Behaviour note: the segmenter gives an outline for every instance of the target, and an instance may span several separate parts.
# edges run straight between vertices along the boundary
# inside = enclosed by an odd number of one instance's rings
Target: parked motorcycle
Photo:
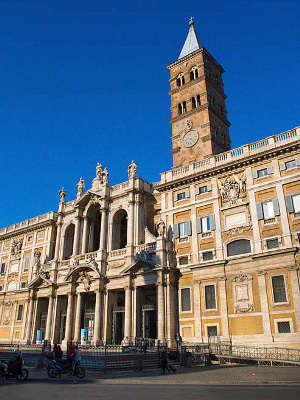
[[[20,353],[16,353],[10,358],[9,362],[8,362],[1,360],[0,363],[0,379],[6,379],[15,378],[19,381],[22,382],[26,380],[27,380],[29,374],[28,369],[24,367],[24,364],[22,356]]]
[[[47,373],[50,378],[54,378],[58,376],[58,374],[60,378],[62,374],[67,374],[71,375],[72,374],[76,375],[79,379],[81,379],[85,377],[85,371],[84,367],[77,362],[73,362],[73,360],[59,359],[55,359],[53,360],[52,360],[47,369]]]

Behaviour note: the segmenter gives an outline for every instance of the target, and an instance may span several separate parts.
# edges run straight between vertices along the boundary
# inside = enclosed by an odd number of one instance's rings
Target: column
[[[27,323],[27,327],[25,340],[27,344],[30,344],[31,342],[31,334],[33,317],[34,311],[34,307],[35,299],[33,294],[32,294],[29,301],[29,310]]]
[[[290,231],[288,217],[285,204],[285,198],[282,186],[282,183],[277,183],[276,186],[277,197],[279,202],[280,208],[281,221],[282,233],[284,240],[284,247],[292,247],[291,233]]]
[[[158,340],[165,342],[165,305],[164,292],[163,271],[158,271],[157,290],[157,306],[158,310],[157,315],[158,337]]]
[[[195,311],[194,309],[195,321],[195,336],[197,341],[202,341],[203,337],[202,329],[201,312],[201,298],[200,285],[201,281],[200,280],[198,281],[194,281],[194,303]]]
[[[84,254],[88,252],[89,236],[89,220],[87,216],[84,216],[83,221],[83,230],[82,247],[82,253]]]
[[[220,308],[222,324],[222,334],[223,340],[229,340],[229,328],[228,315],[227,302],[226,283],[226,279],[225,277],[221,277],[220,279],[219,277],[219,286],[220,304]]]
[[[106,208],[102,208],[101,211],[101,223],[100,240],[100,244],[99,249],[102,250],[106,250],[106,246],[107,230],[107,210]]]
[[[77,255],[79,254],[79,250],[80,246],[79,247],[80,235],[80,229],[81,221],[79,215],[77,215],[75,219],[75,230],[74,237],[73,252],[73,256]]]
[[[80,292],[78,293],[77,294],[76,312],[75,319],[75,323],[74,342],[75,340],[78,344],[80,342],[81,338],[81,323],[82,305],[82,295]]]
[[[133,198],[129,201],[129,209],[128,222],[128,226],[127,230],[128,234],[127,243],[129,245],[134,245],[134,206],[135,202]],[[133,195],[131,196],[133,197]]]
[[[61,235],[62,225],[61,218],[59,215],[59,221],[57,223],[57,232],[55,248],[55,257],[54,255],[55,260],[57,260],[59,259],[60,249],[61,239]]]
[[[51,337],[51,330],[52,322],[53,308],[54,296],[51,294],[49,297],[48,309],[46,325],[45,336],[45,340],[46,340],[50,341]]]
[[[266,272],[264,271],[258,271],[258,281],[260,296],[261,308],[262,316],[263,328],[264,334],[269,336],[269,339],[271,336],[271,330],[270,319],[268,301],[267,297],[266,284],[265,278],[266,276]]]
[[[169,275],[168,288],[167,292],[168,298],[167,309],[168,331],[168,339],[169,345],[175,344],[175,334],[176,336],[175,327],[175,279],[173,271],[170,270]]]
[[[251,216],[253,233],[254,247],[254,253],[261,253],[262,251],[261,241],[259,227],[259,221],[257,217],[256,203],[255,198],[255,194],[253,190],[248,190],[249,201]]]
[[[296,267],[290,267],[289,270],[291,289],[293,301],[296,323],[296,329],[293,330],[295,331],[297,330],[298,335],[300,335],[300,295],[299,282],[298,271]]]
[[[129,284],[125,287],[125,322],[124,335],[125,343],[129,343],[131,339],[132,316],[132,294],[131,283],[127,283]]]
[[[94,334],[93,341],[95,345],[100,345],[101,339],[101,318],[102,298],[102,293],[100,289],[96,289],[95,292],[96,296],[95,309],[94,330]]]
[[[73,312],[73,295],[71,291],[70,293],[69,291],[68,296],[67,314],[66,321],[65,336],[64,341],[66,341],[66,342],[71,340],[72,330]]]

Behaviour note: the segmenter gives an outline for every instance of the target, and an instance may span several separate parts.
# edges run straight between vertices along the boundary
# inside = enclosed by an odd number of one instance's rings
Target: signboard
[[[86,329],[81,329],[81,344],[83,345],[87,344],[88,336],[88,330]]]

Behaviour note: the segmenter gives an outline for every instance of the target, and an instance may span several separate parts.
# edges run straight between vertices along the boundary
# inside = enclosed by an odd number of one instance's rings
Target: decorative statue
[[[102,173],[102,180],[104,184],[108,184],[108,176],[109,176],[106,166],[104,170]]]
[[[21,253],[23,241],[23,239],[19,239],[17,243],[17,253]]]
[[[193,126],[193,122],[191,120],[187,119],[186,122],[186,123],[188,130],[191,130]]]
[[[40,252],[38,248],[37,247],[34,251],[34,264],[36,265],[40,264],[41,253]]]
[[[102,180],[102,174],[103,168],[101,163],[97,163],[96,172],[96,176]]]
[[[231,204],[235,204],[242,198],[246,196],[246,172],[245,170],[240,179],[237,175],[233,175],[233,179],[231,179],[228,175],[223,184],[218,180],[217,181],[221,198],[223,202],[228,202]]]
[[[66,193],[64,187],[61,187],[63,188],[59,191],[60,201],[60,202],[65,203],[65,198],[67,194]]]
[[[11,246],[11,255],[15,255],[16,254],[17,242],[13,239]]]
[[[163,237],[165,236],[165,224],[163,220],[161,218],[156,225],[158,236]]]
[[[133,178],[137,177],[137,166],[134,161],[133,159],[131,163],[128,167],[128,176],[129,178]]]
[[[77,199],[80,199],[83,195],[84,194],[85,182],[82,178],[81,176],[80,180],[77,185],[78,187]]]

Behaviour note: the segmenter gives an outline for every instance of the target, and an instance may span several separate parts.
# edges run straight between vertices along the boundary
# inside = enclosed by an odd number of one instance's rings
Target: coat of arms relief
[[[217,181],[220,195],[223,203],[228,203],[228,206],[239,204],[242,202],[242,198],[246,197],[246,171],[239,177],[233,174],[231,179],[228,175],[223,184],[218,178]]]

